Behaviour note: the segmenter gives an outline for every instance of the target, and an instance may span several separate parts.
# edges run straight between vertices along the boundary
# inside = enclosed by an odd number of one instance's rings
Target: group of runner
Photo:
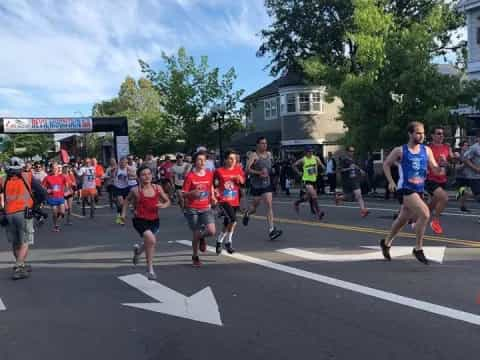
[[[153,263],[157,234],[159,230],[159,210],[168,207],[173,202],[178,203],[192,233],[192,264],[197,267],[202,265],[198,252],[206,252],[208,237],[216,236],[216,252],[219,256],[224,249],[230,254],[234,254],[233,240],[244,187],[248,175],[252,200],[243,210],[242,224],[248,226],[251,217],[262,202],[266,206],[267,236],[272,241],[283,234],[275,225],[272,200],[272,180],[273,156],[268,150],[267,138],[261,137],[257,141],[256,150],[250,153],[244,169],[240,161],[240,154],[232,150],[225,152],[222,166],[216,166],[206,148],[198,148],[192,159],[178,153],[174,163],[168,157],[162,162],[157,162],[149,155],[144,162],[136,162],[133,156],[122,158],[117,163],[113,158],[105,171],[94,159],[87,159],[73,166],[52,162],[47,174],[41,164],[34,164],[33,169],[26,166],[25,171],[31,171],[33,177],[41,183],[48,193],[47,203],[52,208],[53,232],[59,232],[62,219],[66,218],[64,223],[71,226],[71,212],[74,196],[78,196],[85,217],[87,204],[90,208],[90,217],[94,218],[95,206],[102,184],[106,188],[112,205],[118,210],[114,222],[124,226],[131,206],[133,210],[132,224],[144,242],[133,247],[133,263],[138,265],[140,256],[145,253],[148,279],[156,279]],[[443,128],[437,127],[432,130],[432,143],[428,146],[424,145],[425,135],[423,123],[413,121],[408,127],[409,142],[394,149],[382,165],[391,192],[397,192],[401,207],[388,236],[380,242],[383,256],[390,261],[390,248],[395,237],[407,223],[411,223],[416,233],[416,244],[412,254],[425,265],[429,262],[423,251],[423,239],[428,222],[437,235],[443,232],[439,219],[449,199],[445,189],[447,178],[446,169],[451,161],[462,161],[464,172],[480,173],[480,143],[469,147],[463,144],[460,153],[455,153],[443,141]],[[296,161],[293,167],[302,180],[303,187],[299,199],[294,202],[294,209],[298,214],[300,203],[309,202],[311,212],[321,221],[326,213],[319,208],[316,186],[319,174],[325,166],[320,158],[315,155],[312,147],[307,146],[303,157]],[[339,170],[345,187],[359,203],[361,218],[369,214],[359,186],[363,171],[354,160],[354,148],[350,145],[345,156],[340,159]],[[464,198],[466,187],[470,187],[475,196],[480,195],[480,175],[477,181],[462,180],[460,192]],[[216,214],[223,217],[223,227],[218,233],[215,226]],[[397,166],[399,171],[398,184],[392,179],[391,166]],[[335,194],[335,204],[342,202],[342,194]],[[425,202],[424,191],[430,193],[430,202]]]

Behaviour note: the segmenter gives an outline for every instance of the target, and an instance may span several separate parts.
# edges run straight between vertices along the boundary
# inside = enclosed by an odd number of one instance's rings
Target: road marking
[[[319,206],[323,207],[332,208],[339,208],[354,209],[359,210],[358,206],[341,205],[337,205],[321,202],[319,202]],[[442,211],[442,214],[445,215],[465,217],[478,217],[478,214],[468,214],[457,212]],[[395,208],[381,207],[368,207],[369,210],[389,212],[399,212],[399,207]],[[292,201],[288,202],[286,201],[274,201],[274,204],[292,205]],[[444,210],[456,210],[453,208],[447,208]],[[306,204],[301,204],[301,206],[309,206]]]
[[[390,231],[366,227],[360,227],[329,223],[324,223],[299,220],[284,218],[277,218],[276,216],[275,221],[281,223],[282,223],[313,226],[330,229],[377,234],[382,235],[388,235]],[[468,240],[438,236],[432,236],[426,235],[423,239],[428,240],[472,247],[480,247],[480,242]],[[415,238],[415,234],[402,232],[397,236],[408,238]],[[266,216],[251,215],[250,218],[261,220],[266,220]]]
[[[317,261],[344,262],[353,261],[384,260],[383,256],[379,247],[373,246],[361,246],[365,248],[376,250],[375,252],[361,253],[337,254],[313,252],[294,248],[290,248],[275,250],[278,252],[310,260]],[[424,247],[424,251],[428,255],[428,259],[439,263],[443,262],[445,247]],[[391,248],[390,253],[392,257],[400,257],[410,255],[412,254],[412,247],[404,246],[395,246]]]
[[[173,316],[216,325],[223,326],[221,319],[220,314],[216,300],[210,287],[207,287],[200,291],[189,297],[175,291],[155,281],[151,281],[139,273],[120,277],[119,279],[149,296],[158,301],[153,303],[123,303],[122,305],[160,313],[168,314]]]
[[[5,311],[6,309],[6,307],[1,298],[0,299],[0,311]]]
[[[478,315],[447,307],[411,298],[365,286],[318,274],[265,260],[241,254],[237,252],[231,255],[227,254],[223,255],[261,266],[318,282],[376,298],[398,304],[439,315],[445,317],[465,322],[476,325],[480,325],[480,316]],[[191,241],[185,240],[178,240],[177,243],[191,247]],[[208,246],[208,251],[215,252],[215,248]]]

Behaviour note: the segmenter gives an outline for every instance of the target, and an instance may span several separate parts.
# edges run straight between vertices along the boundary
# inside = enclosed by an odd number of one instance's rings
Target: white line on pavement
[[[251,263],[271,269],[283,272],[329,285],[337,287],[398,304],[413,308],[476,325],[480,325],[480,316],[478,315],[415,299],[353,283],[318,274],[276,263],[267,260],[256,258],[238,253],[230,255],[225,255],[236,259]],[[177,243],[191,247],[191,241],[185,240],[178,240]],[[213,247],[208,246],[208,251],[215,252]]]
[[[0,311],[5,311],[6,309],[6,307],[1,298],[0,299]]]
[[[338,205],[328,204],[320,202],[319,201],[319,206],[323,207],[332,208],[339,208],[354,209],[359,210],[359,206]],[[479,215],[477,214],[466,214],[460,213],[444,212],[441,214],[446,215],[452,216],[469,217],[479,217]],[[369,210],[389,212],[398,212],[400,208],[399,207],[395,208],[386,208],[368,207]],[[283,201],[274,201],[274,204],[282,204],[282,205],[286,204],[294,206],[293,205],[293,201],[289,202]],[[305,204],[301,204],[305,206],[307,205]]]

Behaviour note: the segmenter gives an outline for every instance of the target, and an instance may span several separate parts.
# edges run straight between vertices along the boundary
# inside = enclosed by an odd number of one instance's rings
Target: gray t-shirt
[[[475,165],[480,167],[480,143],[476,142],[478,143],[473,144],[464,154],[464,158],[469,160]],[[480,172],[477,172],[471,168],[467,166],[465,166],[465,170],[464,172],[468,179],[480,179]]]
[[[254,171],[261,171],[265,169],[268,171],[268,175],[272,173],[272,167],[273,163],[270,154],[266,158],[258,157],[251,167]],[[270,176],[264,177],[254,174],[251,178],[251,185],[253,188],[260,189],[268,188],[270,185]]]

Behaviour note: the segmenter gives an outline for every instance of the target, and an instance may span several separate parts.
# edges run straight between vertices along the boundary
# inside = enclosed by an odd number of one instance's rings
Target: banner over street
[[[91,117],[84,117],[80,118],[3,118],[4,133],[59,133],[66,132],[64,133],[81,132],[91,132],[93,128]]]

